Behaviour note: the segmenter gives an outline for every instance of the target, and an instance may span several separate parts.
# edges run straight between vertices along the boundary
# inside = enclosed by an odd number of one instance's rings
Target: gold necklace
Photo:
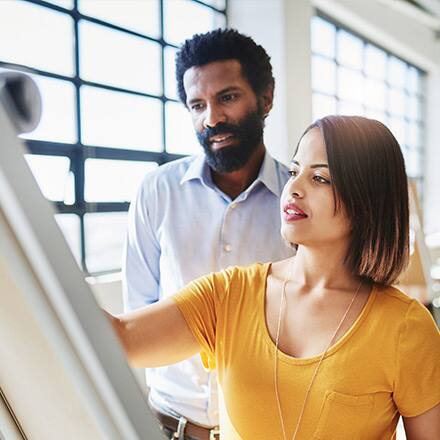
[[[284,318],[284,314],[282,313],[285,296],[285,291],[286,285],[289,280],[289,273],[283,281],[278,318],[276,339],[274,372],[275,392],[281,426],[283,434],[283,439],[286,440],[286,434],[284,420],[282,413],[278,387],[278,358],[280,329],[282,322],[282,318]],[[353,304],[362,285],[362,281],[361,281],[353,296],[351,301],[325,350],[322,354],[313,374],[305,396],[301,410],[292,439],[295,440],[297,435],[304,412],[311,388],[314,382],[321,364],[328,350],[332,344],[339,330],[346,318]]]

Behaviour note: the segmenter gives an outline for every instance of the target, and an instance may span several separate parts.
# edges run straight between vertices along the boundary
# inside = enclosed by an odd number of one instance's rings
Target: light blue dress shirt
[[[128,217],[128,231],[123,261],[124,306],[126,310],[136,309],[175,293],[189,282],[203,275],[234,265],[247,265],[257,262],[277,261],[291,256],[294,251],[285,244],[280,234],[280,195],[289,175],[286,167],[274,159],[266,152],[258,177],[246,190],[233,200],[216,187],[212,180],[210,169],[203,156],[192,156],[168,163],[147,174],[135,199],[130,206]],[[198,355],[190,359],[165,367],[148,370],[148,383],[151,389],[150,398],[153,404],[162,411],[171,414],[179,414],[197,423],[208,426],[218,425],[217,379],[215,373],[205,371]]]

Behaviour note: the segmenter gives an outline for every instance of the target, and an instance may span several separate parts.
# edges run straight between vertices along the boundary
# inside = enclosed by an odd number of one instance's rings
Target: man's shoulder
[[[287,165],[284,163],[274,158],[272,158],[274,162],[276,169],[281,173],[288,176],[289,169]]]
[[[144,183],[148,184],[165,182],[169,184],[176,183],[178,184],[193,163],[201,157],[194,155],[192,156],[188,156],[175,160],[166,163],[147,173],[144,179]]]

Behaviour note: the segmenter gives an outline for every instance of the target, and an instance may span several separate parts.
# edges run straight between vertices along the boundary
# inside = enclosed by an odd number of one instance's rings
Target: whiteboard
[[[109,324],[102,314],[55,221],[53,206],[43,197],[23,156],[26,151],[2,105],[0,105],[0,439],[83,440],[113,439],[117,440],[146,439],[163,439],[162,434],[149,410],[146,399],[126,361],[123,351]]]

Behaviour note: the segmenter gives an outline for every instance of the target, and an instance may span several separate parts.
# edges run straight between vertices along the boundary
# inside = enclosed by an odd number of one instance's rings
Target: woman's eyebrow
[[[310,168],[314,168],[312,169],[319,168],[329,168],[328,165],[329,164],[323,163],[316,163],[318,164],[314,164],[310,165]],[[295,165],[300,166],[300,163],[298,161],[294,160],[293,159],[291,163]]]

